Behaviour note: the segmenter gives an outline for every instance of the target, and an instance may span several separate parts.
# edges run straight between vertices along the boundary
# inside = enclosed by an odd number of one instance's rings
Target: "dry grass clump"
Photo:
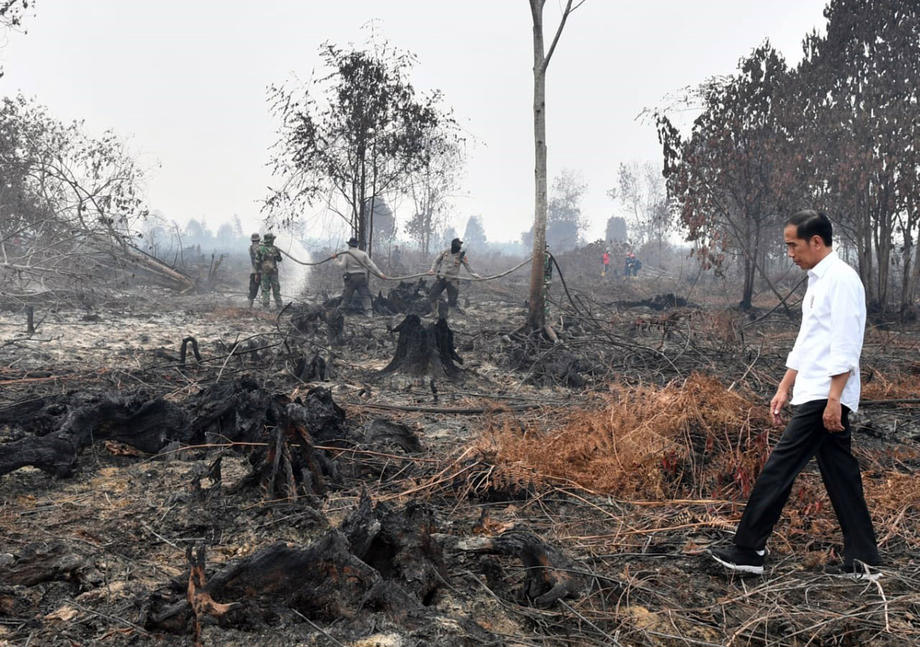
[[[920,518],[920,475],[913,473],[904,473],[888,472],[875,478],[864,479],[867,502],[877,525],[876,529],[880,545],[884,545],[895,536],[902,538],[912,549],[920,546],[920,534],[918,534],[918,518]]]
[[[920,393],[920,363],[909,366],[906,370],[892,372],[869,369],[866,373],[862,387],[862,399],[869,400],[910,399],[917,398]]]
[[[764,407],[727,388],[713,378],[695,373],[684,381],[675,381],[662,388],[653,386],[613,386],[600,409],[573,411],[545,430],[521,429],[509,420],[490,428],[477,443],[481,458],[497,466],[499,472],[540,474],[546,481],[567,481],[590,491],[615,494],[619,496],[661,500],[684,497],[745,498],[769,453],[769,424]]]

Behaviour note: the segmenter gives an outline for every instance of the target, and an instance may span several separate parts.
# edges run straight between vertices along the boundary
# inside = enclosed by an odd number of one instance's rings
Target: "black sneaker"
[[[755,550],[743,548],[733,545],[729,548],[713,549],[708,551],[709,555],[716,561],[732,571],[743,573],[761,575],[764,571],[764,554],[759,554]]]
[[[834,577],[839,577],[851,579],[857,581],[870,581],[874,582],[880,578],[883,574],[873,565],[869,565],[859,560],[855,560],[849,564],[839,564],[826,566],[824,570],[824,574]]]

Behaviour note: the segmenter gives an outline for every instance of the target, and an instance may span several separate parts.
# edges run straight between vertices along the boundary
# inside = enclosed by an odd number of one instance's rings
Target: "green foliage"
[[[303,87],[272,86],[269,96],[272,112],[282,121],[272,163],[273,173],[281,179],[280,187],[271,190],[265,206],[269,217],[277,217],[288,223],[299,218],[305,206],[323,202],[347,221],[363,250],[368,247],[372,216],[366,209],[368,198],[406,189],[409,175],[430,161],[430,133],[451,120],[441,108],[439,92],[419,94],[408,79],[415,58],[386,45],[373,43],[367,49],[343,48],[327,43],[321,47],[320,53],[325,65],[324,75]]]
[[[888,306],[892,267],[901,270],[900,308],[908,307],[917,291],[920,217],[920,5],[893,0],[831,0],[826,9],[827,34],[811,33],[804,39],[804,60],[791,70],[767,42],[753,51],[730,77],[711,80],[697,90],[702,112],[685,138],[663,112],[657,115],[668,193],[678,210],[682,225],[705,266],[713,267],[734,256],[746,270],[741,304],[749,306],[756,272],[762,272],[774,247],[782,219],[803,206],[827,211],[835,224],[837,243],[854,252],[870,300],[882,311]]]

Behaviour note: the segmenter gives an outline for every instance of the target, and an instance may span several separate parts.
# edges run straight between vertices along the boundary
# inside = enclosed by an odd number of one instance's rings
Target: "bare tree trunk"
[[[920,229],[918,229],[917,238],[914,245],[914,257],[912,265],[910,279],[904,301],[907,307],[911,306],[917,294],[917,287],[920,282]]]
[[[876,229],[876,256],[878,263],[878,295],[880,311],[884,313],[888,311],[888,295],[892,239],[892,218],[883,203],[878,206],[879,212]]]
[[[535,163],[535,205],[533,235],[533,242],[530,284],[528,321],[532,330],[541,330],[544,326],[543,264],[537,260],[543,258],[545,247],[545,238],[547,214],[547,158],[545,124],[545,76],[542,13],[544,0],[531,0],[533,20],[533,66],[534,84],[533,107]]]
[[[367,245],[367,223],[366,200],[366,175],[364,155],[364,151],[360,149],[358,154],[361,158],[359,179],[358,212],[358,220],[356,233],[359,243],[359,249],[365,250]]]
[[[563,13],[548,52],[544,54],[543,23],[543,11],[545,0],[529,0],[532,15],[534,92],[533,105],[535,155],[535,210],[533,232],[533,257],[531,269],[528,322],[532,330],[542,330],[545,323],[543,285],[543,262],[545,251],[545,239],[547,215],[547,160],[545,106],[545,76],[547,68],[569,15],[582,4],[582,0],[573,8],[573,0],[567,0]]]

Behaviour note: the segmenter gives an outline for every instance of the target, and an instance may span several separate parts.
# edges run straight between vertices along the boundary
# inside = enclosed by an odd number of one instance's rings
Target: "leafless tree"
[[[531,273],[528,320],[532,330],[541,330],[544,326],[543,263],[546,235],[547,211],[547,162],[545,96],[545,81],[547,69],[565,25],[570,14],[583,4],[585,0],[567,0],[548,51],[544,48],[543,19],[544,0],[529,0],[532,19],[533,41],[533,66],[534,86],[533,105],[535,160],[535,208],[533,234],[533,254],[534,260],[531,265]]]

